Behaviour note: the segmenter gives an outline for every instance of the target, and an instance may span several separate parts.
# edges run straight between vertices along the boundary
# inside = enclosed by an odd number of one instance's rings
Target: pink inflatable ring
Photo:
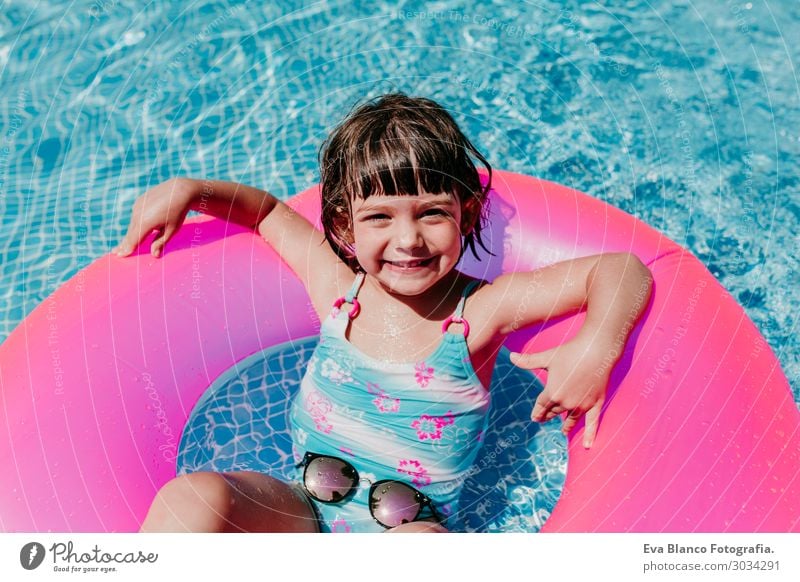
[[[149,256],[147,243],[130,259],[104,256],[83,270],[36,308],[0,347],[0,389],[2,396],[0,463],[4,471],[0,502],[0,529],[7,531],[137,531],[157,490],[174,475],[179,438],[191,408],[213,380],[247,356],[276,343],[316,333],[318,324],[300,282],[255,233],[205,216],[189,220],[159,260]],[[648,226],[613,207],[562,186],[519,175],[496,172],[487,241],[496,256],[482,262],[465,259],[464,270],[490,279],[503,271],[531,269],[560,260],[602,252],[629,251],[643,259],[655,276],[652,298],[611,377],[606,406],[594,447],[587,452],[581,445],[582,427],[571,434],[566,485],[544,531],[603,532],[783,532],[800,530],[800,416],[775,356],[745,313],[695,257]],[[584,318],[582,313],[515,333],[506,344],[511,350],[539,351],[553,346],[574,334]],[[317,217],[319,205],[317,187],[290,200],[306,217]]]

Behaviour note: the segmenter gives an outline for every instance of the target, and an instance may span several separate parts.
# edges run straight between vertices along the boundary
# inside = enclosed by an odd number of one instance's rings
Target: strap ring
[[[469,324],[466,319],[459,316],[451,315],[443,322],[442,329],[442,333],[446,333],[451,323],[457,323],[462,324],[464,328],[463,333],[464,338],[467,338],[470,332],[470,328]]]
[[[360,312],[360,304],[357,299],[358,298],[353,298],[352,301],[349,301],[353,306],[348,315],[349,319],[355,318]],[[335,309],[340,309],[343,304],[348,301],[344,296],[339,298],[335,301],[333,305]]]

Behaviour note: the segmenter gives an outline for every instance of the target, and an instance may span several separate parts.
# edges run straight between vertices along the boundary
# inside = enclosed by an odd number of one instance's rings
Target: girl
[[[391,93],[359,107],[334,131],[320,150],[323,233],[269,193],[245,185],[177,178],[153,188],[136,201],[129,230],[115,252],[127,257],[149,232],[158,231],[150,252],[157,258],[192,208],[256,229],[302,281],[322,322],[321,337],[292,405],[291,426],[298,476],[292,485],[253,471],[224,474],[200,472],[174,478],[159,491],[142,526],[142,531],[342,531],[443,532],[457,527],[457,497],[478,451],[490,408],[489,386],[495,359],[506,336],[518,328],[586,307],[586,321],[576,336],[565,344],[538,354],[512,355],[512,361],[523,368],[547,368],[549,381],[533,407],[532,421],[543,422],[565,413],[563,432],[567,434],[585,414],[584,447],[593,445],[610,371],[647,301],[636,301],[635,294],[650,291],[651,273],[637,258],[624,252],[569,260],[530,272],[508,273],[488,282],[461,273],[456,267],[466,249],[485,248],[481,235],[493,170],[444,109],[430,100]],[[490,180],[482,185],[472,157],[485,166]]]

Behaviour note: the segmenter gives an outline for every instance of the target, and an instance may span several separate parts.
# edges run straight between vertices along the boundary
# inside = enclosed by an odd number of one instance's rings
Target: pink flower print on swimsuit
[[[351,529],[350,525],[342,518],[337,516],[337,518],[331,523],[330,527],[331,533],[350,533]]]
[[[423,361],[416,364],[414,368],[415,372],[415,380],[418,385],[423,388],[427,387],[434,374],[434,368],[430,367]]]
[[[305,397],[305,407],[314,422],[317,430],[329,435],[333,427],[328,421],[327,415],[332,409],[332,405],[330,401],[317,390],[313,390]]]
[[[328,379],[336,384],[340,385],[347,382],[352,382],[353,378],[350,367],[346,364],[343,365],[331,358],[326,358],[322,363],[320,367],[320,373],[323,377]]]
[[[431,477],[428,475],[427,471],[418,460],[412,459],[407,460],[403,459],[399,461],[399,462],[397,471],[408,475],[412,477],[412,483],[419,487],[429,485],[431,482]]]
[[[378,396],[372,401],[380,413],[395,413],[399,411],[400,405],[400,399],[390,397],[386,392],[381,389],[379,385],[371,382],[367,382],[367,389],[368,393]]]
[[[429,439],[434,440],[439,440],[442,434],[441,429],[436,422],[437,418],[423,413],[418,419],[411,423],[411,427],[417,431],[417,436],[420,441]]]
[[[418,419],[411,423],[411,427],[417,431],[417,436],[420,441],[427,440],[439,440],[442,436],[442,428],[454,424],[454,416],[450,410],[446,415],[438,417],[425,414],[421,415]]]

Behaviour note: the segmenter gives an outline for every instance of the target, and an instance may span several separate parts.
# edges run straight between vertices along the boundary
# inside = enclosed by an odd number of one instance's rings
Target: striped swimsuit
[[[357,492],[340,503],[326,504],[311,500],[320,518],[320,530],[332,532],[380,532],[385,530],[369,515],[368,498],[370,483],[383,479],[405,481],[430,497],[439,513],[447,518],[444,525],[453,531],[459,529],[458,498],[462,485],[469,476],[487,426],[491,398],[477,376],[471,362],[465,334],[443,330],[442,339],[434,352],[422,361],[398,363],[377,360],[363,353],[345,338],[351,315],[336,305],[322,324],[319,344],[315,350],[291,407],[290,424],[295,459],[298,463],[306,452],[335,456],[349,461],[362,477]],[[461,322],[466,299],[477,283],[472,281],[465,289],[451,320]],[[360,272],[344,301],[351,303],[357,297],[364,275]],[[300,468],[294,478],[300,481],[303,473]]]

